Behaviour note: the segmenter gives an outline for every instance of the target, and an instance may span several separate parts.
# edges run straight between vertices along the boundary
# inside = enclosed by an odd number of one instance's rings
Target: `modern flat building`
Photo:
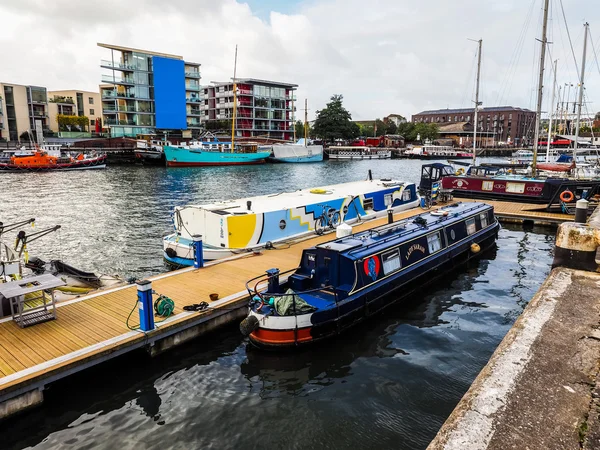
[[[535,112],[523,108],[507,106],[489,107],[478,109],[478,132],[485,132],[488,136],[491,134],[493,142],[503,142],[512,145],[528,145],[532,143],[535,135]],[[474,108],[466,108],[464,109],[444,109],[423,111],[412,116],[412,122],[435,123],[439,125],[459,122],[472,123],[474,119]]]
[[[298,85],[286,83],[248,78],[237,79],[237,90],[236,135],[242,137],[262,137],[276,139],[289,140],[293,139],[295,104],[295,91]],[[214,82],[210,85],[203,86],[203,97],[200,104],[202,122],[206,124],[207,129],[217,126],[216,122],[221,121],[225,126],[225,121],[231,121],[233,113],[233,81],[226,82]]]
[[[99,92],[84,91],[78,90],[61,90],[59,91],[48,91],[49,128],[54,132],[59,132],[59,128],[57,118],[58,114],[88,117],[89,123],[89,131],[92,132],[96,130],[96,123],[99,119],[102,123],[102,107],[101,98]]]
[[[194,130],[199,131],[201,114],[200,107],[202,100],[200,84],[200,64],[184,61],[181,56],[99,43],[100,47],[110,50],[109,58],[101,61],[103,71],[100,92],[102,105],[103,127],[110,130],[110,135],[115,137],[124,136],[134,137],[138,135],[164,134],[191,138]]]
[[[5,140],[18,141],[21,134],[30,130],[35,130],[36,120],[40,123],[42,130],[48,130],[49,126],[48,103],[46,87],[21,85],[9,83],[0,82],[0,137]]]

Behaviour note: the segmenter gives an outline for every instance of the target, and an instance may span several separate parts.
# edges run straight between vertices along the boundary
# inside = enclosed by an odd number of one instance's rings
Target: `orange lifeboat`
[[[56,156],[50,155],[45,151],[38,148],[31,155],[13,155],[8,163],[0,163],[0,170],[17,171],[39,171],[84,169],[105,168],[106,159],[106,155],[91,158],[87,158],[81,153],[75,158],[68,156]]]

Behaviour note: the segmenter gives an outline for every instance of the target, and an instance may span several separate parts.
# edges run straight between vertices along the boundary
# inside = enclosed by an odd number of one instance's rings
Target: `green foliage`
[[[373,125],[368,125],[362,124],[358,126],[360,131],[359,136],[368,137],[373,137],[375,132],[374,127]]]
[[[295,128],[296,136],[297,139],[304,138],[305,133],[304,128],[304,124],[302,121],[298,120],[295,124]],[[307,136],[311,137],[312,129],[308,123],[307,125]]]
[[[397,133],[403,136],[408,141],[416,141],[418,136],[422,142],[428,139],[433,141],[439,137],[439,129],[436,123],[425,123],[421,122],[417,123],[408,122],[399,125],[397,128]]]
[[[387,123],[386,124],[386,130],[385,134],[392,135],[393,135],[397,134],[398,128],[394,122],[390,121]]]
[[[55,95],[52,99],[49,100],[50,103],[63,103],[74,104],[73,98],[72,97],[68,97]]]
[[[379,136],[387,134],[387,124],[382,121],[383,120],[377,119],[376,118],[375,124],[376,130],[374,130],[376,135]]]
[[[332,141],[336,139],[352,139],[360,135],[361,131],[359,125],[353,122],[350,114],[343,106],[343,95],[333,95],[330,101],[325,108],[317,112],[317,117],[314,123],[313,129],[314,135],[327,141]]]
[[[60,131],[71,131],[74,129],[78,129],[81,131],[85,131],[89,124],[89,120],[87,116],[80,116],[57,114],[57,120]]]
[[[206,130],[217,131],[231,131],[231,121],[227,120],[212,120],[206,122],[205,125]]]

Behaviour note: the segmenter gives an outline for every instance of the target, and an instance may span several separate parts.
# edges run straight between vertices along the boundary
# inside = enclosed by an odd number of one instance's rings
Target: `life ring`
[[[572,201],[575,198],[574,193],[567,189],[560,194],[560,200],[566,203],[568,203]]]
[[[464,174],[465,172],[464,168],[459,168],[455,173],[455,175],[459,176]]]

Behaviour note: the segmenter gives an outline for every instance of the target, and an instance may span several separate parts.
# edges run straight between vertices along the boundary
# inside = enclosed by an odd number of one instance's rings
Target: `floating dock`
[[[137,289],[135,285],[124,286],[57,304],[55,320],[21,329],[11,318],[0,320],[0,418],[6,417],[43,401],[43,389],[48,384],[77,372],[139,348],[144,348],[154,355],[229,323],[241,320],[246,314],[248,294],[245,288],[246,281],[275,267],[283,271],[295,268],[304,249],[335,238],[335,233],[321,236],[312,236],[291,244],[277,245],[275,249],[265,250],[261,254],[247,253],[232,258],[211,263],[200,269],[188,268],[149,278],[156,293],[170,297],[175,303],[174,315],[163,321],[157,319],[156,328],[148,332],[132,329],[139,325],[137,306]],[[507,202],[486,202],[493,204],[499,218],[517,216],[523,220],[543,223],[561,220],[572,220],[570,216],[531,211],[524,208],[514,212],[515,204]],[[211,302],[208,309],[198,312],[183,311],[183,307],[208,300],[211,293],[219,293],[220,300]],[[365,221],[353,227],[355,231],[365,230],[387,223],[387,218]],[[424,212],[419,208],[393,215],[395,222]]]

